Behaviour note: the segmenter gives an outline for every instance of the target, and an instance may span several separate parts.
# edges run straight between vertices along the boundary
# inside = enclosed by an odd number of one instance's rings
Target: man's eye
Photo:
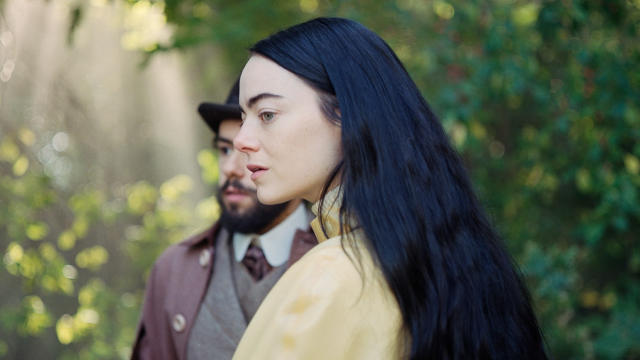
[[[232,149],[230,147],[224,146],[220,146],[222,147],[218,147],[218,152],[223,155],[229,155],[231,153]]]
[[[263,121],[268,122],[272,121],[274,119],[275,115],[275,113],[271,112],[264,112],[260,114],[260,115]]]

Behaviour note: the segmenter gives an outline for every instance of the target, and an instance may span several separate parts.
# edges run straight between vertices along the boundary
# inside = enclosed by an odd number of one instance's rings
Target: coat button
[[[172,323],[173,329],[177,332],[181,332],[185,329],[186,325],[186,321],[185,317],[181,314],[178,314],[174,316]]]
[[[211,253],[208,249],[204,249],[201,253],[199,258],[199,262],[201,266],[205,267],[209,264],[211,257]]]

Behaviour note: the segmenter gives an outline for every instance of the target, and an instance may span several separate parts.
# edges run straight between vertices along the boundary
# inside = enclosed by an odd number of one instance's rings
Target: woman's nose
[[[245,121],[242,125],[239,132],[236,135],[233,140],[234,148],[239,151],[246,153],[258,151],[259,144],[255,135],[254,135],[250,125]]]

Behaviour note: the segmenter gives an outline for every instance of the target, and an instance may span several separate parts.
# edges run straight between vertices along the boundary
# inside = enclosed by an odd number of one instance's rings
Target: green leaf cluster
[[[12,129],[4,126],[0,135],[0,228],[2,256],[0,283],[3,289],[13,289],[0,295],[0,358],[39,357],[66,359],[105,359],[128,358],[134,338],[147,274],[153,262],[166,247],[211,224],[217,218],[219,209],[214,197],[204,199],[194,204],[188,199],[193,180],[185,175],[179,175],[157,185],[142,181],[119,187],[107,192],[89,184],[83,189],[75,189],[70,192],[56,185],[37,157],[38,146],[26,128]]]

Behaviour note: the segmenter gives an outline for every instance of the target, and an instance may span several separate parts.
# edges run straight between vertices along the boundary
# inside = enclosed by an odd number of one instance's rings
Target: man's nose
[[[222,170],[227,178],[233,178],[231,177],[241,178],[245,174],[246,168],[246,155],[238,151],[232,150],[222,167]]]

